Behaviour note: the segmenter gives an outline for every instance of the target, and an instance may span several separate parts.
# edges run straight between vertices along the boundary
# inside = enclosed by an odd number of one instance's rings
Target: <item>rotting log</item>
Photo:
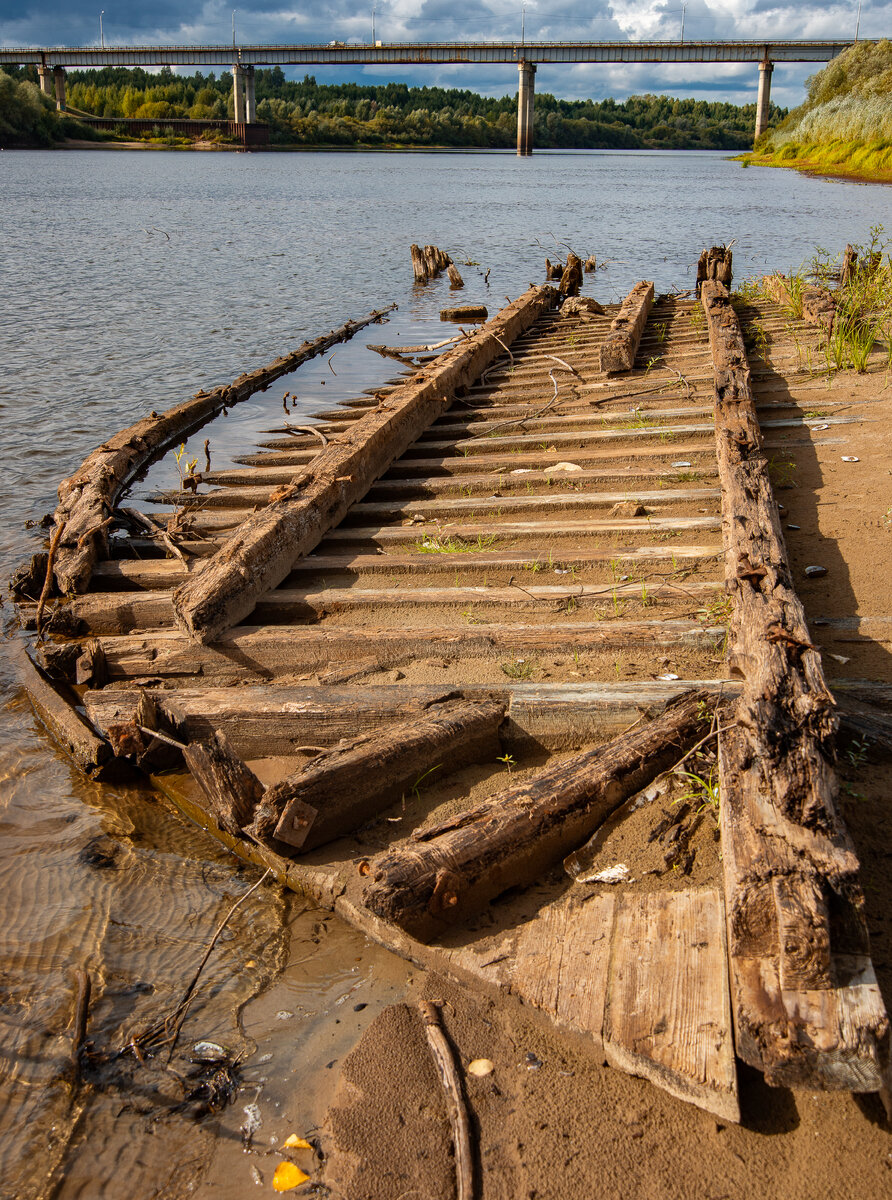
[[[526,883],[582,842],[621,803],[675,763],[708,729],[707,694],[689,691],[668,705],[659,717],[600,746],[542,770],[531,779],[514,785],[470,810],[432,827],[416,830],[412,839],[378,855],[367,868],[371,878],[362,900],[373,913],[423,940],[475,911],[509,887]]]
[[[183,756],[190,771],[207,799],[212,814],[220,826],[229,833],[237,835],[253,820],[255,810],[263,794],[263,786],[246,764],[235,754],[225,735],[219,729],[208,741],[189,744],[183,751]]]
[[[724,284],[707,279],[701,288],[715,370],[715,418],[719,472],[722,485],[726,583],[733,605],[729,639],[730,671],[744,680],[733,725],[720,736],[721,822],[729,949],[738,1056],[763,1071],[770,1084],[879,1091],[889,1064],[889,1023],[871,966],[858,860],[838,810],[838,785],[834,770],[836,719],[833,702],[793,584],[757,420],[741,329]]]
[[[546,257],[545,270],[545,276],[547,281],[560,281],[564,268],[564,264],[559,260],[553,263]]]
[[[440,311],[440,320],[457,323],[486,321],[489,312],[485,305],[465,305],[446,308]]]
[[[623,302],[611,325],[611,330],[604,344],[599,348],[600,370],[608,373],[632,370],[642,334],[654,301],[654,283],[642,281],[635,285]]]
[[[471,763],[494,759],[500,748],[498,732],[505,710],[505,704],[456,700],[432,706],[421,716],[362,737],[315,758],[296,773],[266,789],[247,833],[258,841],[288,855],[298,848],[306,852],[347,832],[369,820],[432,773],[445,774]]]
[[[450,262],[447,268],[447,273],[451,290],[463,289],[464,285],[464,281],[460,273],[454,263]]]
[[[187,581],[174,591],[174,606],[178,624],[199,642],[209,643],[251,612],[259,597],[283,581],[296,559],[309,552],[436,417],[448,408],[457,389],[468,386],[509,344],[544,312],[555,307],[556,293],[552,287],[533,287],[480,330],[399,388],[322,450],[313,463],[311,474],[299,473],[268,507],[248,518],[217,553],[203,561]]]
[[[55,529],[63,528],[52,571],[60,594],[86,591],[95,563],[108,553],[108,520],[123,488],[154,458],[228,408],[261,390],[305,361],[354,336],[359,329],[383,319],[397,305],[391,305],[357,321],[352,320],[262,367],[210,392],[197,392],[193,397],[161,414],[153,413],[115,435],[87,457],[77,472],[59,484],[59,504],[54,515]]]

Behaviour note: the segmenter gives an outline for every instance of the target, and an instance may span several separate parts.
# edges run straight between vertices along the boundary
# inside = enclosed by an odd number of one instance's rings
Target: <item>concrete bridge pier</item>
[[[232,66],[233,82],[234,114],[234,121],[243,125],[246,121],[245,88],[245,69],[237,63]]]
[[[537,64],[523,60],[518,64],[519,74],[517,140],[517,156],[531,156],[533,149],[534,80]]]
[[[767,127],[769,122],[771,78],[774,67],[773,63],[766,59],[760,63],[759,85],[758,90],[755,126],[754,139],[758,139]]]
[[[51,98],[55,98],[55,91],[53,83],[53,68],[43,65],[37,67],[39,86],[41,93]]]
[[[255,73],[254,65],[243,68],[245,81],[245,95],[246,123],[251,124],[256,123]]]

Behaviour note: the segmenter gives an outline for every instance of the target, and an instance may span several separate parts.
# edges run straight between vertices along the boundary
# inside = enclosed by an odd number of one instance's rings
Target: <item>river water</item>
[[[449,296],[447,281],[413,288],[408,244],[436,242],[458,261],[467,285],[460,302],[486,302],[492,311],[542,277],[543,260],[571,248],[601,264],[585,290],[602,300],[617,300],[640,278],[654,278],[658,292],[688,288],[702,247],[734,241],[735,277],[798,266],[820,245],[835,253],[892,218],[892,191],[740,166],[714,153],[551,152],[520,161],[510,154],[217,154],[35,151],[0,154],[0,231],[3,313],[0,329],[0,575],[4,577],[40,544],[40,530],[25,527],[53,508],[55,486],[113,431],[270,360],[306,339],[394,300],[400,307],[386,327],[375,326],[236,409],[210,429],[215,468],[224,465],[282,412],[282,394],[291,390],[304,414],[381,383],[394,373],[365,343],[436,341],[447,332],[436,317]],[[96,991],[88,1033],[99,1050],[110,1050],[173,1008],[219,922],[258,878],[142,789],[93,785],[80,778],[44,735],[15,684],[11,637],[0,658],[0,1195],[12,1197],[240,1197],[269,1182],[276,1161],[264,1152],[291,1132],[306,1133],[321,1119],[343,1056],[375,1014],[402,994],[409,969],[329,918],[266,884],[246,898],[220,938],[184,1027],[184,1044],[208,1038],[242,1057],[242,1085],[235,1103],[219,1116],[177,1110],[182,1087],[165,1071],[122,1059],[75,1093],[68,1080],[77,970],[88,969]],[[153,471],[150,484],[176,480],[170,457]],[[247,1130],[257,1153],[242,1150]]]

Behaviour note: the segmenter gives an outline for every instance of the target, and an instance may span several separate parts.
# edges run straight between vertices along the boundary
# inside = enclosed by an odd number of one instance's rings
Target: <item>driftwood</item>
[[[719,471],[722,484],[726,582],[734,603],[729,639],[731,673],[744,679],[733,728],[720,737],[723,859],[738,1056],[764,1071],[770,1082],[790,1086],[832,1087],[858,1091],[878,1091],[889,1060],[889,1024],[871,967],[857,857],[837,808],[838,786],[833,767],[836,722],[834,707],[791,575],[760,436],[741,330],[724,284],[707,279],[701,291],[715,367],[715,417]]]
[[[308,851],[338,837],[368,820],[431,774],[445,774],[469,763],[495,758],[499,750],[498,729],[506,708],[501,703],[458,701],[432,706],[424,715],[395,725],[374,735],[367,735],[317,757],[295,774],[265,790],[248,833],[258,841],[288,854],[295,848]]]
[[[304,344],[296,350],[251,373],[240,376],[231,384],[198,394],[161,414],[153,413],[115,435],[86,458],[76,474],[62,481],[58,488],[59,504],[54,515],[56,534],[61,538],[52,568],[59,593],[83,592],[87,589],[95,562],[108,553],[108,520],[122,490],[141,469],[171,445],[190,434],[223,411],[268,386],[272,381],[294,370],[301,363],[354,336],[359,329],[380,320],[396,306],[391,305],[359,321],[349,321],[336,330]]]
[[[635,285],[623,302],[611,325],[611,332],[599,350],[601,372],[631,371],[645,325],[654,301],[654,286],[652,282],[642,281]]]
[[[187,766],[203,791],[218,824],[229,833],[236,835],[253,819],[254,811],[263,793],[263,786],[253,773],[233,751],[225,735],[219,730],[207,742],[191,744],[184,748],[183,753]]]
[[[504,345],[530,326],[541,313],[555,306],[556,293],[548,286],[531,289],[476,333],[387,397],[377,407],[353,423],[337,442],[332,442],[315,459],[311,475],[299,474],[266,508],[248,518],[216,554],[202,562],[188,580],[174,591],[174,609],[179,625],[199,642],[208,643],[250,613],[259,597],[282,582],[299,557],[309,552],[436,417],[448,408],[457,388],[468,385],[503,351]]]
[[[578,295],[583,281],[582,263],[578,256],[571,252],[567,256],[566,265],[560,279],[559,290],[562,297],[570,297]]]
[[[473,1182],[474,1174],[469,1121],[460,1079],[457,1072],[452,1051],[441,1024],[439,1014],[434,1004],[421,1000],[419,1007],[425,1027],[426,1036],[436,1064],[438,1075],[442,1084],[453,1138],[456,1181],[456,1200],[473,1200],[474,1193]]]
[[[575,296],[565,300],[560,309],[560,316],[565,317],[583,315],[604,315],[605,311],[602,305],[590,297]]]
[[[529,780],[516,784],[469,811],[433,827],[416,830],[414,838],[380,854],[370,865],[371,881],[362,897],[368,909],[422,940],[476,910],[509,887],[526,883],[582,842],[622,802],[676,762],[708,729],[705,692],[688,692],[668,705],[660,717],[601,746],[544,769]]]

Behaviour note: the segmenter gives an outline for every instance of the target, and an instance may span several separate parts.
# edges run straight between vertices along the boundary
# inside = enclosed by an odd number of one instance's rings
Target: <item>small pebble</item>
[[[788,523],[787,526],[788,529],[791,530],[799,531],[801,527],[798,525],[792,523]]]
[[[805,568],[805,575],[812,578],[827,576],[828,572],[827,568],[819,565],[810,565]]]
[[[856,456],[842,456],[842,462],[856,463],[861,460]]]

